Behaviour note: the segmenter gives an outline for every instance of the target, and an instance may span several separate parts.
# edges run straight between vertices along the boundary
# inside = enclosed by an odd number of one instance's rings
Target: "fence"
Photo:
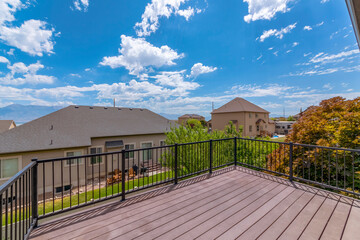
[[[127,194],[147,189],[159,185],[172,183],[176,184],[183,179],[200,174],[206,173],[227,166],[241,166],[280,175],[289,179],[301,181],[359,196],[360,184],[360,150],[333,148],[309,145],[242,138],[230,138],[138,149],[127,149],[122,151],[42,160],[35,160],[7,182],[1,186],[0,191],[3,201],[1,208],[2,213],[0,239],[18,239],[27,238],[40,219],[113,198],[120,197],[124,201]]]

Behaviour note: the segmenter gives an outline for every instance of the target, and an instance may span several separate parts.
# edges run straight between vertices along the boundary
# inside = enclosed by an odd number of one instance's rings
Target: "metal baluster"
[[[61,169],[61,208],[63,211],[63,200],[64,192],[63,177],[63,160],[60,161]]]

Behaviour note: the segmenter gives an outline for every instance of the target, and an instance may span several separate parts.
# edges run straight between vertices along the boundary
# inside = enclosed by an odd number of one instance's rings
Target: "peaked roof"
[[[155,134],[162,133],[170,130],[171,122],[167,119],[147,109],[131,108],[97,107],[83,106],[69,106],[62,109],[22,125],[9,131],[0,134],[0,154],[5,153],[34,151],[52,149],[67,148],[87,146],[91,146],[91,138],[98,137],[124,136],[129,135]]]
[[[269,112],[254,104],[242,98],[237,97],[219,108],[212,111],[212,114],[220,113],[239,112],[254,112],[265,113],[269,113]]]
[[[13,120],[0,120],[0,133],[4,132],[10,129],[11,125],[13,122]]]

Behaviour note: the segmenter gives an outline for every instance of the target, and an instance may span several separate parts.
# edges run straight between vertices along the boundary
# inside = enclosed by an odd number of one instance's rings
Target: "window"
[[[55,189],[55,193],[60,193],[64,191],[69,191],[71,189],[71,185],[65,185],[62,189],[61,185],[60,187],[56,187]]]
[[[265,125],[265,129],[267,129],[267,125]]]
[[[252,132],[252,125],[249,125],[249,132]]]
[[[152,159],[152,150],[143,150],[143,161],[146,162],[147,162]],[[152,147],[152,142],[148,142],[146,143],[142,143],[141,148],[148,148]]]
[[[6,159],[1,159],[1,167],[0,165],[1,171],[0,170],[1,175],[0,178],[9,178],[16,174],[19,170],[19,159],[17,158],[8,158]]]
[[[249,113],[249,118],[251,118],[251,113]]]
[[[70,159],[66,160],[65,166],[69,166],[70,164],[73,165],[82,164],[82,158],[76,158],[74,159]],[[66,157],[81,156],[82,154],[82,152],[80,151],[74,151],[72,152],[66,152]]]
[[[90,164],[102,163],[103,162],[102,157],[103,156],[93,156],[95,157],[91,157],[90,160]],[[90,148],[90,154],[98,154],[102,153],[102,147],[92,147],[94,148]]]
[[[257,127],[257,131],[261,130],[260,129],[258,125]]]
[[[255,115],[256,119],[258,116],[257,112]]]
[[[133,158],[134,158],[134,153],[133,151],[131,152],[127,152],[125,153],[125,157],[126,159]],[[126,144],[125,146],[125,150],[131,150],[135,149],[135,144]]]
[[[160,146],[166,146],[166,144],[165,140],[160,140]]]
[[[287,128],[290,129],[291,129],[291,125],[288,125]]]

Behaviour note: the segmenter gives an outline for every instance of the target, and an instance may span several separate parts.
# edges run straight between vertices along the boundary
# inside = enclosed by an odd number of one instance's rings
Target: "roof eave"
[[[345,0],[347,5],[347,6],[350,16],[354,30],[359,48],[360,48],[360,2],[354,3],[357,1],[353,0]]]

